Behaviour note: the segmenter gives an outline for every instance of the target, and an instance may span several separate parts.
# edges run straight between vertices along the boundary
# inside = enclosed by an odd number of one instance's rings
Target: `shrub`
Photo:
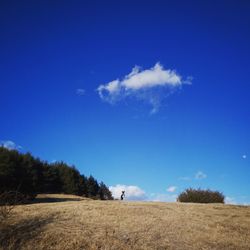
[[[216,191],[212,191],[208,189],[206,190],[198,189],[194,189],[190,188],[188,189],[187,189],[178,196],[177,201],[182,202],[202,203],[224,203],[224,195],[220,192]]]
[[[0,193],[0,227],[4,225],[8,218],[11,216],[12,212],[16,205],[21,204],[25,202],[25,198],[24,195],[23,195],[17,191],[8,191]]]

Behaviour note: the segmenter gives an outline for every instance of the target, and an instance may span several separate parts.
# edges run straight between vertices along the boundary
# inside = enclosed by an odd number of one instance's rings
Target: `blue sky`
[[[154,1],[0,1],[0,141],[8,147],[18,147],[23,152],[29,151],[36,156],[49,161],[62,160],[77,167],[81,173],[90,174],[109,185],[115,194],[125,187],[129,198],[173,201],[178,193],[189,187],[209,188],[221,191],[227,196],[227,202],[250,203],[250,104],[249,65],[250,49],[250,5],[248,1]]]

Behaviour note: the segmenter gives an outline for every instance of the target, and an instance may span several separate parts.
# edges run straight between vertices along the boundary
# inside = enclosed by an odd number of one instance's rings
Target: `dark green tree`
[[[99,188],[98,195],[101,200],[111,200],[113,199],[112,194],[106,185],[102,182],[101,182],[99,186]]]
[[[99,186],[97,181],[91,174],[90,176],[87,180],[88,198],[89,197],[93,197],[91,198],[96,197],[97,199],[99,188]]]
[[[10,150],[0,145],[0,194],[9,191],[17,191],[23,194],[25,198],[32,199],[39,193],[59,193],[72,194],[101,199],[112,199],[112,195],[105,184],[101,182],[99,185],[96,179],[92,176],[88,178],[80,174],[78,170],[74,166],[70,166],[63,162],[58,162],[50,164],[34,157],[29,153],[22,154],[16,150]]]
[[[53,165],[58,171],[60,180],[62,184],[62,192],[66,194],[74,194],[78,195],[81,193],[80,189],[80,185],[79,181],[80,179],[80,175],[79,171],[74,168],[76,167],[70,167],[66,164],[63,162],[58,162],[53,164]]]
[[[59,172],[57,168],[48,164],[49,163],[44,163],[43,170],[43,186],[40,192],[41,193],[62,193],[62,183],[59,176]]]
[[[38,182],[36,182],[38,178],[37,176],[39,171],[37,169],[37,165],[32,165],[36,161],[32,156],[28,155],[21,155],[18,151],[14,150],[9,150],[3,147],[0,147],[0,192],[11,191],[17,191],[23,193],[27,199],[31,199],[35,197],[38,189]]]
[[[79,181],[80,191],[79,195],[87,197],[88,195],[88,188],[87,184],[88,178],[83,175],[82,174],[79,178]]]

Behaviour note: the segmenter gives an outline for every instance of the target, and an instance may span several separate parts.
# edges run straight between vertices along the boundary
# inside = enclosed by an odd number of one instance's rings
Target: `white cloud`
[[[120,93],[120,87],[119,80],[115,80],[105,85],[100,85],[97,90],[101,99],[102,99],[108,102],[113,103],[117,101],[119,97]]]
[[[114,80],[114,81],[107,83],[109,84],[104,85],[100,85],[98,89],[101,93],[103,90],[107,90],[110,93],[112,94],[118,91],[120,87],[119,84],[119,80]]]
[[[76,94],[80,96],[83,96],[85,94],[85,90],[81,88],[79,88],[76,90]]]
[[[167,189],[168,192],[175,192],[177,188],[176,186],[169,186]]]
[[[242,158],[245,159],[247,158],[247,155],[243,154],[245,155],[242,155]]]
[[[149,201],[162,202],[175,202],[177,198],[177,195],[175,194],[151,194],[149,198]]]
[[[165,69],[160,63],[156,63],[155,66],[149,69],[143,70],[138,66],[135,66],[129,74],[125,76],[122,80],[117,79],[105,84],[100,85],[97,90],[101,99],[110,103],[114,103],[128,97],[133,97],[144,102],[148,103],[152,106],[151,113],[156,113],[161,105],[162,100],[170,94],[176,89],[184,84],[191,84],[192,78],[190,77],[185,80],[181,79],[183,78],[173,70]]]
[[[109,189],[112,193],[113,197],[119,200],[123,190],[124,192],[125,190],[125,200],[146,200],[146,195],[145,191],[140,188],[141,187],[130,185],[126,185],[116,184],[118,185],[109,187]]]
[[[207,178],[207,175],[201,171],[198,171],[195,175],[195,179],[199,179],[199,180]]]
[[[232,197],[227,197],[229,196],[225,197],[225,203],[228,204],[237,204],[234,198]]]
[[[23,148],[19,145],[18,145],[14,142],[10,140],[6,140],[4,141],[0,141],[0,145],[10,150],[16,149],[17,150]]]
[[[242,205],[246,206],[250,206],[250,202],[246,202],[242,203]]]
[[[133,185],[126,185],[118,184],[114,186],[110,186],[109,189],[112,193],[113,197],[116,199],[120,199],[123,190],[124,192],[125,190],[125,200],[140,201],[151,201],[160,202],[158,201],[165,202],[175,202],[177,198],[176,194],[156,193],[147,194],[144,190],[137,186]],[[172,186],[172,190],[177,188]],[[174,191],[169,191],[172,192]]]
[[[163,66],[159,63],[156,63],[155,66],[150,69],[140,71],[140,67],[136,66],[132,69],[132,71],[129,75],[125,76],[124,80],[120,82],[122,86],[126,89],[131,90],[136,90],[144,88],[150,88],[156,86],[165,86],[163,85],[176,86],[181,85],[181,76],[176,73],[175,71],[171,70],[164,70]]]
[[[199,180],[207,178],[207,175],[201,171],[197,171],[199,172],[195,173],[193,177],[187,176],[179,177],[179,181],[180,180],[186,181]]]
[[[225,202],[226,204],[239,205],[249,206],[250,204],[250,203],[247,196],[243,196],[237,197],[226,196],[225,198]]]

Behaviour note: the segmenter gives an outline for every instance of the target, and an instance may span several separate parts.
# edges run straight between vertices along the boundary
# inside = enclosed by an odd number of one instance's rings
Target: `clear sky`
[[[125,187],[129,199],[174,200],[177,194],[188,187],[210,188],[221,191],[226,195],[228,202],[250,203],[250,87],[249,83],[250,67],[250,1],[244,1],[112,1],[12,1],[2,0],[0,7],[0,142],[9,147],[18,147],[21,152],[29,151],[36,156],[48,161],[62,160],[77,167],[85,175],[91,174],[111,187],[115,194]]]

